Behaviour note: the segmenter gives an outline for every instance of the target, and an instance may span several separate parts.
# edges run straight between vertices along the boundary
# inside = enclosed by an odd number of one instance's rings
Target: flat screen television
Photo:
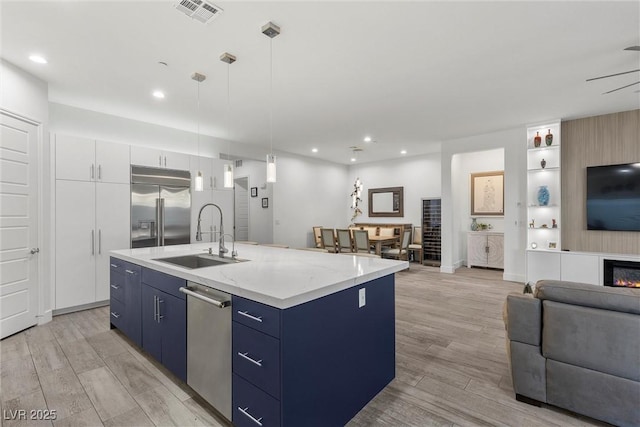
[[[587,230],[635,231],[640,231],[640,162],[627,164],[587,167],[587,198],[586,202],[587,214]]]

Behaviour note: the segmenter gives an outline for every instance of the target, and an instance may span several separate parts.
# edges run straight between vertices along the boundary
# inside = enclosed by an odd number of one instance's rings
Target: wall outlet
[[[361,288],[363,289],[359,289],[359,308],[361,308],[365,306],[366,304],[366,296],[365,294],[366,288]]]

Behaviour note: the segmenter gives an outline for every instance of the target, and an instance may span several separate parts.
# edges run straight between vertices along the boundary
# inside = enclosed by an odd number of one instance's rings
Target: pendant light
[[[196,72],[192,75],[192,79],[197,82],[197,140],[198,162],[198,170],[195,178],[194,185],[194,190],[198,192],[204,191],[204,185],[202,172],[200,168],[200,103],[200,86],[201,82],[205,80],[206,76],[202,74]]]
[[[230,117],[231,113],[230,100],[230,65],[235,62],[237,58],[233,55],[225,51],[220,57],[220,61],[227,63],[227,129],[230,130]],[[234,173],[232,163],[225,163],[223,169],[223,184],[224,188],[234,188]],[[228,137],[227,160],[230,160],[230,141]]]
[[[271,22],[269,22],[262,27],[262,33],[270,38],[270,153],[266,157],[267,164],[266,167],[266,181],[269,183],[276,183],[276,157],[273,153],[273,61],[272,42],[273,38],[280,34],[280,27]]]

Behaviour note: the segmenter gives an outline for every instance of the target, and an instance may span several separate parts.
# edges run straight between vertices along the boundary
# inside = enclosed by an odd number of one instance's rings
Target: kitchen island
[[[185,245],[112,251],[111,282],[111,323],[187,383],[193,349],[187,350],[187,334],[195,330],[186,314],[196,302],[182,292],[192,284],[203,285],[212,291],[230,294],[228,351],[231,390],[217,394],[228,394],[229,404],[209,401],[237,426],[248,425],[257,426],[344,425],[395,377],[395,336],[394,273],[408,267],[406,262],[250,245],[236,244],[241,262],[191,269],[167,263],[158,259],[205,253],[210,244]],[[215,351],[225,347],[225,337]],[[224,354],[214,359],[224,359]]]

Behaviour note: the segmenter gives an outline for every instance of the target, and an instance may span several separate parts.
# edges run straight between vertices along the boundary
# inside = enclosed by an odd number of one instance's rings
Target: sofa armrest
[[[519,342],[535,346],[540,346],[541,342],[541,300],[524,295],[508,295],[506,303],[507,307],[506,319],[505,324],[507,328],[508,336],[510,340]]]

